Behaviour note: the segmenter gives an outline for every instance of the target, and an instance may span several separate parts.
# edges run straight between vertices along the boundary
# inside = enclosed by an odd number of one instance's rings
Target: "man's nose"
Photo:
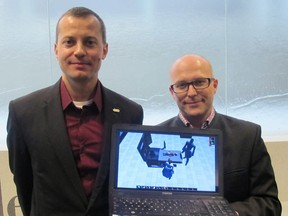
[[[81,44],[77,44],[76,48],[75,49],[75,56],[80,57],[84,56],[85,54],[85,47]]]
[[[193,96],[197,95],[197,91],[196,90],[192,84],[191,82],[188,86],[187,95],[189,96]]]

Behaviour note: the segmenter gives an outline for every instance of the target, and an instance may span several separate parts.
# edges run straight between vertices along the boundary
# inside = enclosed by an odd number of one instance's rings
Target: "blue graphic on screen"
[[[179,190],[215,192],[217,187],[215,174],[216,172],[215,159],[216,155],[215,150],[215,144],[216,138],[212,136],[187,136],[183,137],[178,134],[164,134],[144,132],[143,133],[135,132],[119,132],[119,144],[118,179],[117,188],[136,188],[148,190],[160,189],[161,190]]]

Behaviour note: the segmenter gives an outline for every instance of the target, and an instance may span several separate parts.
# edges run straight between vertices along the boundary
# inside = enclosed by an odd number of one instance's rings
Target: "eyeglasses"
[[[210,86],[211,81],[213,81],[216,79],[212,78],[199,78],[189,82],[182,82],[176,83],[170,86],[174,93],[183,93],[188,91],[190,85],[192,85],[195,90],[199,90],[207,88]]]

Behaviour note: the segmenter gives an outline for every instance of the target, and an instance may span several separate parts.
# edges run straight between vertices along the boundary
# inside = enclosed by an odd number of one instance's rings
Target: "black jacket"
[[[242,216],[281,216],[281,204],[278,198],[278,192],[273,169],[271,164],[271,160],[261,136],[261,128],[259,125],[220,114],[217,113],[208,128],[219,129],[223,131],[223,152],[224,174],[224,196],[231,204],[234,209]],[[160,124],[161,126],[180,127],[186,127],[178,116],[176,116]]]
[[[95,215],[103,216],[108,215],[108,182],[111,135],[111,128],[114,123],[127,123],[142,124],[143,118],[143,110],[141,106],[130,100],[106,88],[101,85],[103,101],[105,134],[101,159],[101,164],[96,179],[92,195],[90,201],[86,198],[72,154],[69,138],[67,132],[61,104],[60,91],[60,80],[55,85],[35,92],[10,102],[7,129],[8,134],[7,141],[10,167],[13,174],[19,200],[24,216],[33,215],[38,216],[51,215],[72,216]]]

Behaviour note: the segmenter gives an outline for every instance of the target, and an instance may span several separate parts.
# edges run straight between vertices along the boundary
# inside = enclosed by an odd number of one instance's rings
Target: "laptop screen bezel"
[[[181,127],[170,127],[156,126],[146,125],[124,124],[115,124],[112,126],[111,143],[110,168],[109,187],[109,192],[112,197],[114,192],[126,194],[133,193],[134,189],[124,188],[117,188],[118,156],[120,139],[119,141],[119,131],[134,132],[148,132],[157,133],[180,134],[187,133],[196,136],[217,136],[216,149],[216,159],[219,162],[215,164],[216,173],[219,174],[215,177],[216,191],[214,192],[206,192],[205,195],[218,196],[223,196],[223,159],[222,150],[223,146],[222,142],[222,132],[217,129],[204,129],[206,130]],[[171,191],[164,190],[158,189],[160,190],[143,190],[143,193],[146,192],[152,195],[153,193],[156,194],[171,193],[175,195],[184,193],[176,191],[175,190]],[[197,195],[203,195],[204,192],[193,191],[192,194]]]

